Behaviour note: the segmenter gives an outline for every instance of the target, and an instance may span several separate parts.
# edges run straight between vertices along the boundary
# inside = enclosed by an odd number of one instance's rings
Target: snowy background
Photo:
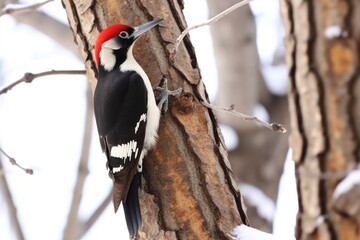
[[[84,131],[88,85],[85,76],[52,76],[39,79],[30,84],[21,84],[4,95],[0,95],[0,146],[22,165],[33,169],[35,174],[29,175],[10,165],[5,156],[1,155],[4,170],[0,174],[5,174],[11,189],[20,222],[26,239],[62,239],[63,233],[71,201],[81,153],[79,146],[82,142]],[[19,24],[10,16],[2,16],[0,20],[0,89],[22,77],[25,72],[35,73],[55,69],[84,69],[83,63],[72,54],[51,39],[23,24]],[[286,82],[272,81],[272,79],[286,79],[286,66],[274,68],[269,65],[282,37],[281,22],[279,14],[278,0],[256,0],[251,5],[257,24],[259,53],[261,58],[264,74],[270,89],[275,92],[282,93],[286,92]],[[288,240],[293,238],[297,206],[293,206],[297,201],[294,174],[294,166],[289,152],[285,165],[284,172],[281,180],[278,203],[269,202],[259,206],[258,210],[273,219],[275,239],[284,239]],[[109,192],[111,184],[105,169],[105,158],[101,153],[97,137],[96,128],[94,128],[89,163],[89,174],[86,181],[79,214],[81,218],[86,219]],[[191,40],[195,47],[203,78],[211,99],[215,98],[217,86],[215,61],[208,55],[212,53],[212,45],[209,27],[204,27],[191,32]],[[113,208],[110,204],[104,213],[83,239],[104,239],[113,235],[112,229],[118,229],[118,234],[123,233],[123,239],[127,239],[127,230],[122,214],[113,215]],[[208,18],[206,1],[202,0],[195,1],[185,0],[185,14],[189,25],[200,23]],[[7,206],[0,194],[0,239],[16,239],[9,218]],[[59,0],[43,6],[41,10],[67,23],[66,15]],[[270,201],[250,186],[244,186],[247,195],[253,195],[254,201],[263,202]],[[230,132],[223,129],[227,144],[235,144]]]

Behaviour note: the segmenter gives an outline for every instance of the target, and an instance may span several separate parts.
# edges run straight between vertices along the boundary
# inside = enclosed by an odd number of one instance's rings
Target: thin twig
[[[9,155],[0,147],[0,152],[2,152],[4,156],[8,158],[10,163],[15,166],[16,166],[22,170],[26,173],[32,175],[34,171],[32,170],[34,169],[26,168],[25,168],[18,164],[16,160],[14,159],[16,158],[14,158]]]
[[[17,85],[23,82],[30,83],[35,79],[38,78],[51,75],[82,75],[86,74],[86,71],[84,70],[50,70],[52,71],[48,71],[37,73],[32,73],[28,72],[24,74],[24,76],[20,79],[9,85],[0,90],[0,95],[5,93],[10,90]]]
[[[0,187],[2,194],[1,194],[4,199],[6,204],[7,204],[9,211],[9,217],[11,222],[11,226],[13,226],[16,235],[16,239],[23,240],[24,238],[23,232],[18,218],[17,215],[17,209],[14,203],[11,193],[5,174],[0,174]],[[0,157],[0,171],[3,171],[2,159]]]
[[[276,131],[274,132],[286,133],[287,131],[281,124],[277,123],[269,123],[262,121],[256,117],[254,116],[249,116],[241,113],[234,110],[235,106],[233,105],[232,105],[228,108],[214,106],[206,102],[202,101],[201,104],[204,106],[214,110],[224,111],[233,115],[240,118],[240,119],[248,121],[252,121],[262,126],[271,130]]]
[[[35,10],[40,7],[50,2],[55,1],[53,0],[48,0],[41,2],[37,3],[25,4],[10,4],[6,5],[3,9],[0,10],[0,17],[7,14],[10,14],[23,12]]]
[[[81,157],[78,168],[78,173],[75,185],[73,192],[73,196],[71,205],[68,216],[66,225],[64,231],[64,235],[63,239],[76,239],[76,237],[79,233],[79,221],[78,214],[82,197],[82,194],[85,183],[86,178],[88,174],[88,167],[90,148],[91,142],[91,138],[93,126],[93,108],[91,100],[92,98],[92,93],[90,88],[88,88],[87,95],[87,109],[85,117],[85,127],[84,131],[82,148]]]
[[[243,6],[254,0],[244,0],[234,5],[215,16],[208,20],[202,23],[194,25],[185,29],[176,40],[173,52],[173,55],[175,55],[181,42],[186,35],[192,30],[198,28],[209,25],[215,22],[216,22],[222,18],[238,8]]]
[[[106,208],[110,203],[112,199],[112,190],[110,190],[108,194],[98,207],[88,219],[88,220],[83,223],[83,228],[82,226],[81,231],[78,237],[78,239],[82,238],[86,233],[93,225],[99,218],[102,214]]]
[[[51,16],[41,11],[32,11],[25,14],[15,14],[11,16],[15,19],[17,23],[24,24],[44,34],[51,39],[59,44],[63,47],[71,52],[75,57],[80,58],[79,52],[76,45],[73,41],[73,34],[71,30],[67,24],[63,23]]]

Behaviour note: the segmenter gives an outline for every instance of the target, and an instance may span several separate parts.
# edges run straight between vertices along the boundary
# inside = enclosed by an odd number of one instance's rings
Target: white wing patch
[[[119,158],[123,158],[125,159],[131,156],[132,153],[138,153],[137,142],[133,140],[129,142],[128,143],[115,146],[112,147],[110,153],[111,157]],[[120,168],[119,172],[121,170]]]
[[[121,164],[119,167],[115,167],[112,169],[112,173],[115,174],[117,172],[119,172],[124,168]]]
[[[142,114],[140,117],[140,118],[135,127],[135,134],[136,134],[140,125],[141,121],[144,121],[145,123],[146,119],[146,114]]]

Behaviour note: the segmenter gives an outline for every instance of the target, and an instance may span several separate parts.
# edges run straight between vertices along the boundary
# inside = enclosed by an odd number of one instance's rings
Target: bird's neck
[[[132,52],[133,48],[133,46],[131,46],[127,52],[126,59],[120,66],[120,70],[124,72],[127,71],[134,71],[138,73],[142,78],[145,82],[150,82],[148,77],[142,68],[135,59]]]

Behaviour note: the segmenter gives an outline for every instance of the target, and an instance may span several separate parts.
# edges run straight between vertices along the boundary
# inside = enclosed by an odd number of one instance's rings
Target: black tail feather
[[[139,171],[134,177],[133,179],[125,202],[123,202],[123,206],[126,220],[127,226],[129,233],[131,236],[135,236],[137,234],[138,230],[141,226],[142,222],[141,216],[141,212],[139,202],[138,191],[141,179],[141,174]]]

